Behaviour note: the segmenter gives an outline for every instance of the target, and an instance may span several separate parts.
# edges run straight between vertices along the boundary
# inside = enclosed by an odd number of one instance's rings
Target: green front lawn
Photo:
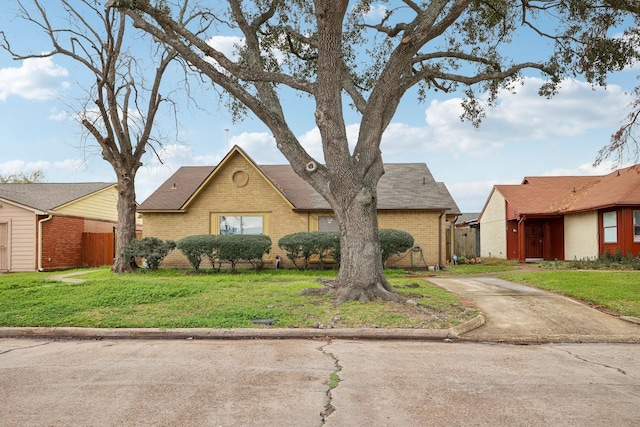
[[[542,270],[533,272],[511,273],[502,273],[497,276],[503,279],[551,291],[582,300],[595,306],[608,309],[627,316],[640,317],[640,271],[591,271],[569,270]]]
[[[198,274],[182,270],[145,271],[137,274],[115,275],[105,268],[73,278],[87,279],[83,284],[73,284],[49,280],[50,273],[16,273],[0,275],[0,326],[63,326],[115,328],[126,327],[182,328],[187,327],[216,328],[241,328],[256,327],[252,319],[278,319],[275,327],[322,327],[327,326],[345,328],[368,327],[397,328],[448,328],[473,317],[475,312],[468,310],[452,295],[419,279],[406,278],[402,271],[388,271],[389,280],[401,292],[418,303],[417,305],[378,302],[372,303],[351,303],[335,306],[329,296],[303,296],[298,293],[307,288],[321,288],[317,277],[329,279],[335,277],[336,271],[313,271],[273,270],[260,272],[242,271],[234,274],[209,272]]]

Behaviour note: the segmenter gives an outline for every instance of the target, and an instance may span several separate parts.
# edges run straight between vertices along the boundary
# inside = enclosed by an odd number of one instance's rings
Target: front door
[[[536,222],[531,223],[527,221],[525,228],[525,258],[529,258],[533,259],[537,258],[539,259],[543,258],[543,230],[542,223]]]

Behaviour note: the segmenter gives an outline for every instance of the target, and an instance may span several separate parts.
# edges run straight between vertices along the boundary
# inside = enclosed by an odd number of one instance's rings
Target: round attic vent
[[[247,172],[243,170],[236,170],[232,175],[232,180],[236,186],[241,187],[245,186],[248,182],[249,178],[249,176]]]

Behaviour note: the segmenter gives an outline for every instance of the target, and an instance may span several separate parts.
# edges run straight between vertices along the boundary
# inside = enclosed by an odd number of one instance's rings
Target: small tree
[[[118,185],[118,209],[117,244],[112,272],[129,272],[136,266],[125,262],[123,258],[123,248],[135,237],[136,223],[136,208],[135,179],[143,155],[148,148],[157,153],[154,143],[159,146],[161,142],[152,134],[155,118],[161,106],[171,99],[160,95],[160,86],[164,75],[171,62],[177,57],[175,52],[162,46],[152,50],[146,61],[139,55],[135,55],[129,50],[133,44],[140,42],[129,38],[128,32],[131,28],[123,13],[114,9],[105,9],[101,0],[59,0],[66,14],[64,20],[60,21],[57,16],[50,15],[39,0],[30,0],[36,11],[31,11],[24,5],[28,2],[18,1],[21,19],[48,36],[51,43],[50,48],[38,45],[38,54],[25,54],[14,51],[6,34],[0,30],[1,41],[0,46],[10,53],[15,60],[50,57],[58,55],[70,58],[94,76],[86,85],[87,95],[75,116],[89,134],[100,146],[102,157],[113,167]],[[149,72],[149,62],[154,64]]]
[[[0,175],[0,183],[39,183],[43,182],[44,178],[44,172],[41,168],[30,172],[24,172],[16,173],[5,175]]]

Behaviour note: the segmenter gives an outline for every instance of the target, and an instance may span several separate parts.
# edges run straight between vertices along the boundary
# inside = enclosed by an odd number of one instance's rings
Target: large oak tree
[[[553,95],[563,78],[580,75],[593,84],[605,84],[607,73],[627,66],[636,55],[637,33],[628,17],[637,12],[638,1],[602,0],[537,1],[533,0],[393,0],[374,2],[367,0],[228,0],[190,5],[188,1],[110,0],[107,5],[125,11],[136,25],[170,47],[232,98],[234,111],[249,110],[273,132],[278,148],[290,163],[293,169],[328,201],[338,220],[341,238],[341,266],[336,282],[336,301],[381,299],[394,300],[400,299],[384,277],[377,231],[377,185],[384,171],[380,148],[381,139],[401,100],[409,92],[426,99],[432,91],[465,92],[464,117],[478,124],[486,106],[491,106],[500,90],[516,83],[526,69],[538,72],[547,78],[540,95]],[[310,156],[292,131],[283,100],[294,91],[312,99],[316,106],[311,110],[322,138],[323,162]],[[216,35],[240,35],[239,56],[228,56],[207,41]],[[353,108],[360,116],[359,134],[354,149],[350,149],[347,139],[344,108]],[[510,50],[511,40],[524,34],[531,41],[525,50]],[[552,47],[543,56],[537,52],[544,43]],[[624,37],[613,37],[625,30]]]
[[[76,100],[79,104],[75,116],[85,129],[89,137],[95,139],[101,150],[101,155],[112,167],[117,177],[118,191],[117,211],[118,220],[115,256],[112,270],[119,273],[130,271],[136,267],[123,257],[123,249],[136,235],[136,208],[135,175],[142,164],[141,159],[147,149],[152,149],[157,155],[161,140],[153,133],[155,117],[163,103],[171,102],[170,98],[160,95],[161,82],[169,64],[177,58],[173,50],[151,45],[147,57],[140,56],[140,49],[135,53],[131,50],[140,40],[140,33],[136,39],[130,22],[121,11],[105,8],[103,0],[60,0],[59,5],[66,14],[64,18],[49,11],[40,0],[23,1],[17,1],[20,10],[19,17],[47,36],[50,42],[49,46],[33,46],[35,51],[45,53],[31,53],[15,52],[10,43],[11,35],[0,31],[2,38],[1,46],[17,60],[58,56],[70,58],[92,77],[79,83],[86,92],[86,97]]]

